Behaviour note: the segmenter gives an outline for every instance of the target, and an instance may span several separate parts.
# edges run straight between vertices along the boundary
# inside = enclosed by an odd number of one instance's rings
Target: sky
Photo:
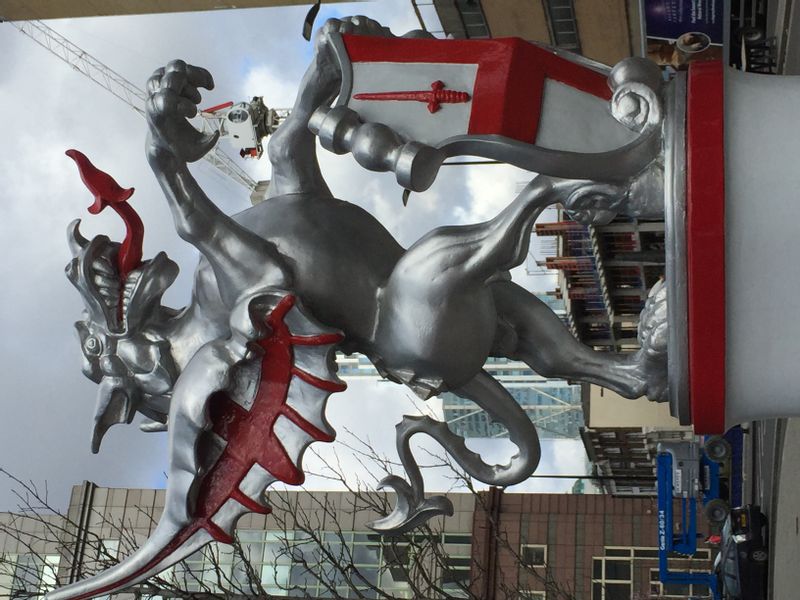
[[[0,361],[3,385],[0,397],[0,467],[47,490],[54,507],[65,508],[71,486],[85,480],[112,487],[164,487],[166,464],[166,434],[141,433],[136,426],[115,426],[106,434],[99,455],[89,453],[96,385],[80,373],[80,350],[72,323],[81,318],[82,300],[63,274],[70,255],[66,243],[66,226],[80,216],[84,236],[106,234],[119,241],[125,231],[111,210],[95,217],[85,212],[92,200],[64,151],[75,147],[136,194],[131,201],[145,223],[144,258],[163,250],[182,267],[179,278],[165,296],[164,303],[177,308],[188,303],[197,253],[176,236],[166,204],[144,157],[145,122],[135,111],[6,23],[0,25],[0,104],[4,129],[0,144],[0,243],[7,260],[1,262]],[[50,27],[142,88],[152,71],[176,57],[211,70],[217,88],[203,95],[203,107],[262,95],[269,106],[289,108],[313,47],[299,35],[308,6],[48,21]],[[351,157],[326,154],[320,160],[333,193],[370,211],[406,246],[435,226],[476,222],[492,217],[511,200],[530,175],[507,166],[459,167],[446,168],[430,191],[412,196],[408,207],[402,208],[401,191],[391,174],[366,173]],[[367,438],[378,451],[394,458],[394,423],[421,409],[405,387],[360,380],[330,400],[328,419],[348,442]],[[408,0],[381,1],[354,4],[324,4],[316,25],[330,17],[365,13],[400,34],[419,27]],[[206,193],[228,214],[248,208],[248,191],[203,163],[191,168]],[[538,473],[584,473],[586,456],[578,441],[546,442]],[[323,458],[336,455],[348,471],[365,481],[370,478],[343,444],[314,445]],[[471,440],[468,445],[493,462],[505,462],[515,449],[504,440]],[[513,489],[548,491],[569,490],[573,481],[533,479]],[[0,510],[13,510],[17,504],[11,486],[0,478]],[[242,165],[256,180],[269,179],[269,163],[264,159]],[[446,489],[452,484],[444,472],[429,472],[429,490]],[[513,277],[530,289],[548,285],[519,268]],[[332,484],[312,476],[306,486],[318,489]],[[425,440],[416,444],[438,453],[436,444]],[[314,471],[320,464],[311,456],[306,465]]]

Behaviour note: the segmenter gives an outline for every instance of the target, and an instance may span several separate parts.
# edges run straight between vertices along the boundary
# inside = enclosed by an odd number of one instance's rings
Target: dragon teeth
[[[133,295],[137,284],[142,274],[140,270],[130,272],[124,283],[124,287],[122,289],[122,309],[123,319],[127,314],[130,301]]]
[[[92,278],[94,283],[99,287],[118,287],[119,285],[118,281],[112,277],[103,274],[97,273]]]
[[[103,257],[100,257],[93,262],[92,266],[94,270],[107,276],[115,277],[117,273],[113,266],[112,266],[108,260]]]

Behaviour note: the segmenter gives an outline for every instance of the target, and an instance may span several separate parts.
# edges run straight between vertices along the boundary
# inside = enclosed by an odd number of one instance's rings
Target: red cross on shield
[[[335,38],[333,44],[342,67],[343,81],[338,104],[345,104],[366,121],[386,124],[406,138],[435,146],[451,137],[465,135],[496,135],[556,150],[601,152],[621,147],[637,136],[613,119],[608,108],[611,92],[607,84],[609,68],[577,56],[556,52],[516,38],[481,40],[456,40],[380,37],[345,34]]]

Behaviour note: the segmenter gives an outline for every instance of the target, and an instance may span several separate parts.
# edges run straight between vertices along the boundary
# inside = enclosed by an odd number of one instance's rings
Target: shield
[[[337,105],[353,110],[363,122],[385,124],[407,142],[418,142],[443,151],[447,156],[472,155],[500,160],[535,172],[564,177],[622,180],[639,171],[654,156],[655,145],[651,143],[645,153],[638,150],[654,136],[633,132],[615,119],[608,106],[613,93],[608,83],[610,68],[573,54],[549,49],[515,38],[483,40],[453,40],[383,37],[330,33],[330,42],[341,67],[342,83]]]

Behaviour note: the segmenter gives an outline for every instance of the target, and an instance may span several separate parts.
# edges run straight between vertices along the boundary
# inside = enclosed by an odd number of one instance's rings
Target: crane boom
[[[9,21],[11,25],[79,72],[87,77],[124,102],[143,117],[145,115],[144,106],[147,97],[144,91],[46,25],[40,21]],[[242,185],[252,192],[256,187],[256,182],[223,151],[216,147],[203,158],[225,175]]]

